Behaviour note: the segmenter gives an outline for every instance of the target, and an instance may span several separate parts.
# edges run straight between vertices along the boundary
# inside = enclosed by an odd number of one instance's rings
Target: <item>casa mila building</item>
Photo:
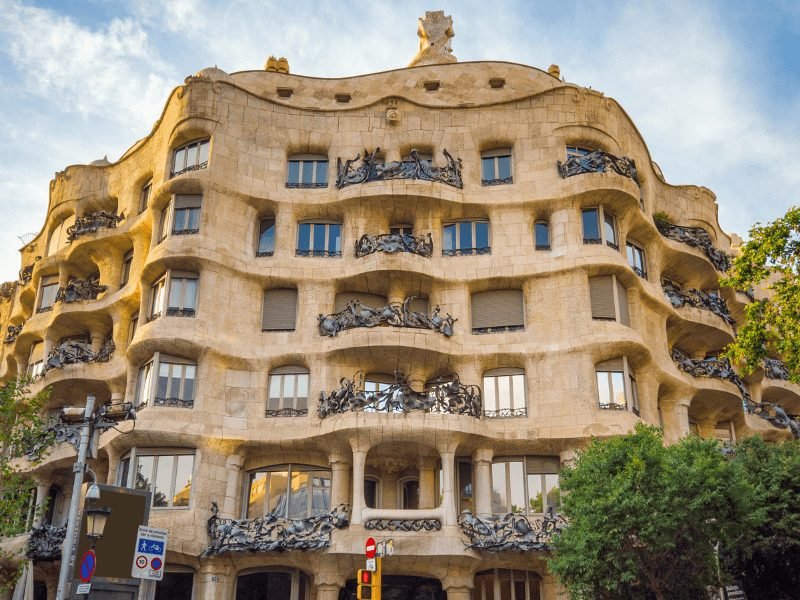
[[[156,586],[156,597],[174,600],[350,600],[367,538],[394,541],[394,554],[383,561],[384,600],[552,600],[560,591],[545,562],[552,535],[567,524],[559,514],[559,471],[589,439],[626,434],[638,423],[662,425],[668,443],[692,432],[728,442],[756,433],[772,441],[791,437],[800,408],[800,388],[788,382],[778,355],[743,381],[718,354],[732,338],[753,292],[718,288],[735,247],[719,226],[715,196],[705,187],[667,184],[633,122],[616,101],[581,85],[565,82],[555,64],[546,70],[505,62],[457,63],[448,43],[453,34],[451,17],[431,12],[419,21],[420,51],[407,68],[334,80],[290,74],[287,60],[270,58],[264,69],[232,73],[206,67],[174,89],[152,131],[116,161],[69,166],[54,177],[43,229],[22,249],[20,278],[2,286],[0,381],[30,374],[34,390],[51,387],[48,408],[60,441],[30,472],[37,489],[28,545],[37,597],[53,599],[73,475],[75,426],[58,419],[62,406],[82,407],[91,393],[105,415],[118,415],[115,428],[102,430],[91,467],[100,482],[152,491],[149,524],[169,531],[165,579]]]

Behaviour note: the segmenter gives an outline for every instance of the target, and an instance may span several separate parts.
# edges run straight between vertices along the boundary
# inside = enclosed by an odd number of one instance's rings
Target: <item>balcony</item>
[[[67,229],[67,241],[72,242],[84,235],[97,232],[100,228],[108,228],[106,229],[116,228],[119,223],[124,217],[111,212],[101,210],[94,213],[90,213],[76,218],[75,223]]]
[[[365,234],[355,243],[355,257],[360,258],[376,252],[395,253],[405,252],[415,254],[429,259],[433,252],[433,245],[430,232],[425,236],[416,236],[408,234],[391,233],[387,234],[370,235]]]
[[[49,524],[44,524],[35,527],[31,530],[26,549],[26,557],[31,560],[38,562],[50,562],[60,560],[62,545],[64,541],[66,532],[66,526],[59,527],[55,527]]]
[[[464,188],[461,176],[461,160],[453,158],[445,148],[443,152],[448,163],[442,167],[434,167],[431,161],[424,160],[419,157],[417,150],[412,150],[408,159],[384,163],[378,158],[380,147],[368,154],[365,149],[363,161],[360,154],[353,159],[342,162],[341,158],[337,158],[337,177],[336,186],[338,190],[347,186],[375,181],[386,181],[402,179],[419,180],[445,184],[460,189]]]
[[[346,308],[338,313],[327,315],[318,315],[318,329],[321,336],[333,337],[342,331],[357,328],[369,328],[386,325],[390,326],[420,329],[428,329],[441,333],[447,337],[452,336],[455,319],[448,312],[446,317],[439,316],[440,307],[436,306],[432,313],[422,313],[411,309],[411,304],[416,297],[412,296],[405,299],[402,305],[398,303],[392,303],[380,308],[373,309],[363,305],[360,301],[356,300],[349,301]]]
[[[17,338],[21,332],[24,325],[24,323],[16,326],[12,325],[7,325],[7,333],[2,343],[8,344],[13,343]]]
[[[764,359],[763,367],[765,375],[768,379],[788,381],[790,377],[789,373],[784,363],[780,360],[769,358]]]
[[[115,350],[115,345],[112,339],[108,338],[104,342],[101,348],[95,353],[88,344],[77,341],[67,341],[62,343],[53,350],[47,358],[45,362],[45,372],[54,369],[60,369],[69,364],[88,363],[107,363]]]
[[[682,243],[695,248],[703,250],[712,264],[718,271],[725,272],[729,270],[731,265],[731,258],[727,253],[714,247],[709,235],[704,229],[697,227],[687,227],[675,225],[656,214],[654,219],[656,227],[663,236],[674,241]]]
[[[71,303],[96,299],[100,293],[104,292],[109,288],[99,284],[99,274],[83,280],[79,279],[72,279],[64,287],[60,287],[57,291],[55,299],[56,302]]]
[[[342,414],[348,412],[373,412],[396,413],[423,412],[464,415],[479,418],[481,414],[481,389],[474,385],[462,385],[456,373],[442,378],[436,382],[432,382],[420,393],[410,387],[407,376],[395,370],[395,383],[375,392],[364,392],[363,385],[356,387],[355,381],[360,376],[358,372],[352,381],[344,377],[340,381],[341,387],[327,395],[321,392],[318,412],[321,419],[336,414]]]
[[[733,325],[735,322],[724,299],[714,292],[708,292],[697,289],[693,289],[683,290],[679,284],[667,277],[663,277],[661,283],[666,297],[675,308],[679,308],[685,306],[690,306],[703,309],[708,310],[722,318],[728,325]]]
[[[552,539],[568,524],[563,516],[553,511],[549,506],[548,512],[540,517],[526,516],[522,514],[510,513],[504,516],[494,516],[490,517],[474,515],[468,510],[461,513],[458,519],[459,528],[469,540],[467,547],[471,549],[492,552],[519,551],[525,552],[549,550]]]

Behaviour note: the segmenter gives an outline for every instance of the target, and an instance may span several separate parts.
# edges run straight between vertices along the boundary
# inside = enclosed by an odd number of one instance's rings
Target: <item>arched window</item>
[[[330,469],[307,465],[285,464],[260,469],[249,473],[245,511],[245,518],[252,519],[268,514],[272,514],[279,518],[294,519],[303,519],[330,511],[331,475]]]
[[[419,509],[419,503],[420,489],[419,478],[415,477],[409,477],[398,480],[399,492],[399,508],[405,510]]]
[[[495,148],[481,153],[481,183],[486,186],[513,183],[512,158],[512,153],[511,148]]]
[[[639,277],[647,279],[647,266],[645,253],[644,249],[631,240],[626,240],[626,248],[628,261],[630,266]]]
[[[381,506],[380,489],[380,478],[373,476],[367,476],[364,480],[364,490],[365,504],[367,508],[378,508]]]
[[[483,377],[483,399],[484,415],[488,417],[514,417],[526,415],[526,398],[524,369],[504,368],[487,371]]]
[[[152,180],[148,180],[142,187],[140,191],[139,197],[139,201],[138,212],[141,213],[147,208],[149,201],[152,189]]]
[[[236,600],[309,600],[310,583],[307,575],[297,569],[285,568],[276,568],[257,572],[239,575],[236,584]]]
[[[256,252],[256,257],[273,256],[275,247],[275,220],[274,216],[267,216],[259,219],[258,242]]]
[[[600,244],[604,243],[615,250],[619,250],[618,234],[615,216],[609,211],[602,206],[587,208],[582,209],[583,239],[584,244]]]
[[[286,188],[322,188],[327,187],[328,173],[328,159],[326,155],[306,154],[291,155],[288,160],[288,166]]]
[[[267,407],[265,417],[286,417],[307,415],[308,407],[309,371],[303,367],[297,366],[278,367],[272,370],[269,377]]]
[[[210,139],[206,139],[196,140],[175,149],[173,153],[173,158],[171,172],[171,178],[186,172],[207,168],[208,164]]]
[[[169,234],[177,235],[199,234],[202,199],[202,195],[196,194],[181,194],[174,196],[161,213],[158,243],[162,242]]]
[[[39,288],[39,301],[37,311],[39,313],[52,310],[53,306],[55,302],[58,290],[58,276],[56,275],[41,277]]]

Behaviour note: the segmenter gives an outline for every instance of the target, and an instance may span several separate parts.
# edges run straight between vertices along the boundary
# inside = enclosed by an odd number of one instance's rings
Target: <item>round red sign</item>
[[[375,558],[376,554],[376,543],[373,537],[369,537],[366,542],[365,548],[366,558],[371,559]]]

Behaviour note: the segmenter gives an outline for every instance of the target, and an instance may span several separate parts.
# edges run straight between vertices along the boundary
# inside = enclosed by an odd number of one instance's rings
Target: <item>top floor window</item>
[[[288,170],[286,188],[322,188],[327,187],[328,171],[328,160],[326,156],[318,155],[295,155],[288,158]]]
[[[647,272],[645,255],[645,251],[641,247],[630,241],[626,241],[627,258],[630,266],[639,277],[647,279]]]
[[[604,242],[610,247],[619,250],[619,245],[615,218],[613,214],[607,211],[602,206],[591,208],[586,208],[582,210],[583,233],[583,242],[586,244],[601,244]]]
[[[206,139],[191,142],[174,150],[172,164],[171,177],[187,172],[206,168],[208,164],[210,139]]]
[[[484,220],[477,220],[473,221],[461,221],[444,225],[443,231],[443,248],[442,252],[444,256],[459,256],[487,254],[491,254],[490,241],[490,233],[489,222]]]
[[[535,222],[534,226],[535,250],[551,250],[550,241],[549,223],[545,220],[540,220]]]
[[[481,181],[482,185],[489,185],[508,184],[513,183],[512,168],[512,153],[510,148],[498,148],[492,150],[486,151],[481,154]]]
[[[296,252],[296,256],[329,257],[341,257],[341,224],[328,222],[307,222],[299,224],[298,231],[298,240]]]
[[[67,217],[54,227],[50,234],[47,249],[47,256],[51,256],[68,243],[68,236],[67,231],[75,222],[75,216],[74,214]]]
[[[143,185],[140,191],[139,202],[139,213],[143,212],[147,208],[152,188],[152,179]]]

